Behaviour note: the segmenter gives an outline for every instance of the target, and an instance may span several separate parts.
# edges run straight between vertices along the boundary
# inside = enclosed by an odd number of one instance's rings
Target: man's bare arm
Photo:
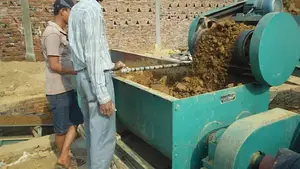
[[[59,61],[59,56],[48,56],[49,66],[52,71],[60,74],[67,74],[76,75],[77,73],[72,69],[63,68],[63,67]]]

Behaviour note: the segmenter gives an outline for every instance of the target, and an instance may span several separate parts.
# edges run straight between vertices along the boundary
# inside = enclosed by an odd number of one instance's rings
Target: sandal
[[[71,164],[70,162],[71,166],[73,166],[79,167],[85,164],[87,162],[85,160],[78,158],[73,157],[72,159],[71,157]]]
[[[77,164],[78,168],[79,167],[85,164],[87,162],[85,160],[77,158],[75,158],[75,160]]]
[[[64,166],[60,164],[56,163],[55,168],[56,169],[69,169]]]

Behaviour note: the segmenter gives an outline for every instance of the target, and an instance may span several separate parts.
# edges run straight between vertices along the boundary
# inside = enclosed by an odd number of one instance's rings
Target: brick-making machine
[[[204,13],[193,21],[189,30],[189,50],[194,55],[196,42],[201,38],[201,27],[208,17],[209,21],[205,24],[209,26],[211,22],[231,19],[238,23],[243,23],[256,26],[253,30],[243,31],[238,37],[233,58],[233,65],[238,68],[239,72],[245,72],[240,70],[245,69],[255,80],[250,83],[184,98],[176,98],[119,76],[114,77],[117,111],[117,117],[127,128],[163,154],[172,160],[172,169],[260,169],[272,166],[276,163],[275,167],[279,168],[285,165],[286,169],[298,168],[295,161],[299,158],[297,147],[299,147],[299,129],[300,115],[286,110],[277,108],[268,111],[270,87],[280,85],[287,81],[295,68],[300,56],[300,29],[294,17],[290,13],[281,12],[283,8],[282,0],[250,0],[237,2],[231,5]],[[111,51],[113,60],[121,60],[129,65],[135,62],[134,66],[143,66],[139,60],[152,59],[133,54]],[[295,156],[284,156],[284,152],[294,151]],[[157,61],[164,63],[170,63],[166,61]],[[281,155],[276,154],[279,150]],[[280,148],[288,148],[288,150]]]

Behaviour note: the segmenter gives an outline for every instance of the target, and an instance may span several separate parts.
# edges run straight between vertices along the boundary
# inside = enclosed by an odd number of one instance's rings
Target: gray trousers
[[[81,102],[81,106],[82,112],[84,116],[84,122],[86,139],[88,158],[89,169],[109,169],[113,156],[115,148],[116,125],[115,122],[116,116],[114,112],[111,117],[104,116],[100,113],[99,104],[95,95],[93,92],[87,70],[83,70],[77,74],[77,90],[80,96]],[[112,72],[109,71],[105,73],[106,86],[110,95],[112,99],[113,103],[115,103],[114,96],[114,89],[112,79]]]

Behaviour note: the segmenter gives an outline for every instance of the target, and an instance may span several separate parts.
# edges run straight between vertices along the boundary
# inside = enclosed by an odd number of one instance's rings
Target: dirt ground
[[[45,115],[41,115],[37,116],[32,115],[28,116],[0,116],[0,124],[4,126],[7,125],[20,125],[37,124],[52,124],[52,114],[48,115],[49,114]]]
[[[27,147],[31,146],[33,147],[27,150],[29,151],[23,151],[23,155],[14,156],[10,155],[11,158],[8,158],[2,161],[2,167],[0,163],[0,168],[5,169],[54,169],[56,165],[58,154],[57,150],[55,146],[51,147],[42,147],[38,145],[41,144],[47,144],[42,142],[42,141],[44,141],[39,138],[34,138],[30,140],[29,139],[28,143],[24,142],[21,142],[27,146]],[[74,169],[78,169],[76,162],[74,162],[71,164]],[[34,144],[33,145],[34,142],[39,140],[41,142]],[[17,144],[15,144],[16,148],[23,149],[18,147],[18,142]],[[8,145],[12,148],[14,148],[13,145]],[[53,141],[52,146],[54,143],[54,139]]]
[[[149,71],[128,73],[130,74],[121,76],[141,84],[160,91],[178,98],[183,98],[195,95],[218,90],[228,87],[232,87],[241,83],[231,79],[228,73],[229,62],[231,62],[235,44],[237,38],[240,33],[245,30],[250,30],[254,28],[253,26],[248,26],[244,24],[238,24],[231,21],[227,21],[209,29],[203,32],[202,36],[198,43],[191,69],[182,74],[178,75],[173,74],[166,76],[157,76],[153,73]],[[172,68],[171,72],[178,68]]]
[[[280,89],[277,95],[271,103],[270,102],[269,109],[276,108],[282,108],[293,112],[300,113],[300,85],[297,85],[288,87],[285,90],[284,88]]]
[[[6,62],[0,61],[0,69],[1,67],[0,76],[0,105],[3,104],[11,103],[36,97],[40,97],[44,95],[44,85],[45,81],[44,66],[44,62],[35,62],[37,63],[29,62]]]
[[[284,7],[284,9],[285,11],[290,13],[296,15],[300,14],[300,0],[285,0],[283,1]]]

